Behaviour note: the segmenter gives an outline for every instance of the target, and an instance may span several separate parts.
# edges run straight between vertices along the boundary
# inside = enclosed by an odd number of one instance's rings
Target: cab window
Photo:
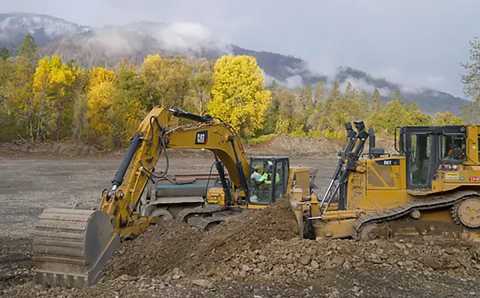
[[[287,161],[283,160],[282,161],[278,161],[276,164],[275,171],[275,177],[276,177],[274,189],[274,200],[282,197],[285,195],[287,180],[288,182],[288,165]]]
[[[257,204],[266,205],[271,203],[271,198],[272,182],[271,178],[274,170],[272,161],[266,160],[254,160],[251,164],[251,170],[249,180],[249,199],[250,203]]]
[[[431,155],[431,136],[426,134],[411,134],[411,143],[409,153],[409,161],[410,183],[413,186],[427,185],[430,171]]]
[[[442,159],[446,160],[459,161],[463,161],[465,158],[466,143],[466,139],[465,135],[442,135],[441,142],[441,153]]]

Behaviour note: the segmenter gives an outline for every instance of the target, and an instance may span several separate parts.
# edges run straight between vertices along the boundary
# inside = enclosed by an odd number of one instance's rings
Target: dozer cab
[[[346,238],[365,239],[403,237],[421,237],[429,239],[448,238],[480,241],[480,176],[479,147],[480,126],[408,126],[397,129],[395,135],[395,147],[398,153],[392,154],[385,153],[383,149],[375,147],[375,137],[372,128],[367,133],[363,122],[355,122],[356,132],[351,125],[346,125],[348,136],[343,149],[340,153],[339,164],[332,178],[330,185],[322,199],[318,200],[313,196],[311,200],[291,199],[298,221],[303,225],[303,236],[310,238]],[[364,154],[363,149],[369,136],[369,152]],[[397,132],[399,132],[399,140],[397,143]]]
[[[39,216],[35,229],[33,251],[35,281],[46,286],[84,287],[96,284],[101,277],[103,268],[122,240],[133,239],[145,231],[150,224],[158,220],[156,216],[144,216],[141,197],[149,180],[154,182],[167,176],[169,165],[168,150],[178,148],[203,149],[212,151],[221,186],[209,188],[205,201],[200,207],[183,209],[177,214],[176,218],[202,230],[206,230],[244,209],[256,209],[268,207],[278,198],[287,197],[293,193],[302,200],[310,196],[313,178],[308,168],[289,168],[289,157],[261,157],[248,159],[234,129],[227,123],[208,115],[200,116],[176,109],[167,109],[163,107],[154,107],[141,123],[131,140],[130,145],[120,166],[112,181],[112,186],[102,192],[102,200],[98,210],[56,209],[47,209]],[[168,127],[168,117],[178,117],[194,121],[195,125],[183,125],[173,128]],[[162,151],[166,159],[166,168],[158,174],[154,169]]]

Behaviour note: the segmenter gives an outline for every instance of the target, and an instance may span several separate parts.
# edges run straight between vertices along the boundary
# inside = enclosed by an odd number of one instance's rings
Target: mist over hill
[[[32,33],[42,53],[46,55],[57,55],[66,60],[74,59],[78,63],[88,67],[98,65],[109,67],[113,66],[122,58],[139,65],[148,54],[177,54],[214,59],[225,54],[254,56],[265,75],[267,84],[275,79],[279,84],[292,89],[309,84],[315,84],[321,80],[328,89],[336,80],[342,88],[348,81],[357,89],[365,89],[369,95],[377,87],[385,102],[398,89],[402,94],[402,98],[408,101],[417,100],[420,109],[427,113],[432,113],[448,110],[455,114],[460,113],[459,106],[466,104],[465,100],[442,91],[426,88],[414,88],[374,77],[363,71],[341,66],[333,75],[327,76],[314,69],[305,61],[296,57],[263,51],[256,51],[243,48],[237,45],[224,43],[216,39],[208,29],[199,24],[187,23],[168,24],[155,22],[139,22],[126,25],[115,25],[98,28],[80,25],[50,16],[26,13],[13,13],[9,14],[0,14],[0,46],[5,46],[14,54],[27,33]]]

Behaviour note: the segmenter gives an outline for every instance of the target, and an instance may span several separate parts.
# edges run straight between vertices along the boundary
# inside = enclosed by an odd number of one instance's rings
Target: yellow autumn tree
[[[263,127],[264,118],[265,112],[271,100],[271,92],[265,89],[264,78],[255,58],[248,56],[235,56],[229,55],[223,56],[216,61],[214,68],[213,86],[211,90],[212,98],[207,105],[207,111],[214,116],[218,117],[231,124],[235,129],[239,130],[242,136],[252,136],[255,132]]]
[[[114,130],[114,126],[112,122],[115,117],[113,106],[116,95],[115,83],[118,81],[113,71],[99,67],[95,67],[89,71],[87,78],[87,89],[86,96],[88,103],[88,109],[87,113],[89,129],[88,137],[97,139],[100,143],[106,147],[113,147],[112,135]]]
[[[57,55],[52,57],[45,57],[39,60],[39,64],[36,69],[33,81],[34,108],[35,112],[35,120],[36,124],[34,128],[37,140],[53,134],[56,139],[59,139],[67,133],[68,129],[71,125],[73,114],[73,103],[75,83],[78,76],[79,71],[77,67],[64,64]]]
[[[183,108],[182,106],[189,87],[189,77],[191,70],[187,65],[184,58],[180,56],[170,56],[172,55],[161,56],[158,54],[153,55],[148,55],[144,60],[140,69],[139,75],[147,88],[151,100],[154,106],[159,104],[171,107],[172,106]]]
[[[435,114],[433,124],[437,126],[450,125],[461,125],[465,124],[465,120],[460,117],[455,116],[449,111],[445,111],[440,113],[440,112]]]
[[[87,117],[88,116],[89,131],[88,135],[90,139],[100,144],[105,148],[120,147],[124,145],[137,129],[139,124],[143,119],[146,113],[146,108],[139,98],[134,96],[134,93],[127,92],[119,86],[119,80],[113,71],[103,68],[97,67],[90,70],[87,79],[87,89],[86,96],[88,103]]]

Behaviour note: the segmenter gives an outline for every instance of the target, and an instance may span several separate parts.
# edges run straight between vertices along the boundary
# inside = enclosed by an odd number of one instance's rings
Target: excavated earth
[[[379,240],[364,242],[349,240],[299,240],[297,227],[288,203],[282,200],[265,210],[247,211],[207,232],[200,232],[182,223],[172,222],[152,226],[134,241],[125,241],[109,262],[100,283],[87,289],[44,288],[32,282],[32,235],[35,219],[45,207],[90,208],[98,205],[100,190],[107,186],[119,162],[118,158],[81,159],[8,157],[0,156],[0,205],[0,297],[250,297],[254,298],[283,297],[480,297],[480,244],[458,241],[394,240]],[[312,160],[294,158],[291,164],[319,168],[316,183],[320,187],[319,194],[324,189],[336,164],[334,159]],[[170,166],[178,172],[207,172],[211,163],[211,159],[173,159]]]
[[[382,241],[359,242],[351,240],[300,240],[297,236],[298,231],[287,201],[279,201],[273,206],[265,210],[246,212],[208,232],[202,233],[181,223],[170,223],[154,226],[134,241],[125,242],[111,260],[105,271],[105,276],[98,285],[84,290],[54,288],[49,290],[35,285],[24,277],[25,283],[4,290],[2,295],[13,297],[218,297],[473,297],[480,294],[480,280],[477,276],[480,271],[480,245],[456,241]]]

